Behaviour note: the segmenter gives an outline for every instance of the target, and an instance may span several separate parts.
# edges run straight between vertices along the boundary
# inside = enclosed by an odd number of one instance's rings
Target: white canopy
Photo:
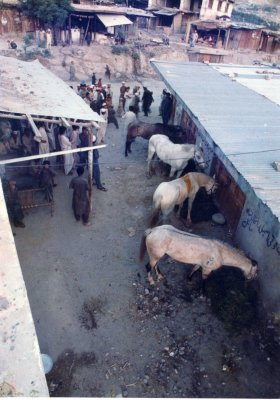
[[[126,16],[122,15],[115,15],[101,14],[97,14],[97,16],[107,29],[107,27],[110,27],[124,25],[128,25],[133,24],[133,22],[129,20]]]
[[[0,107],[0,118],[2,113],[27,114],[34,116],[53,117],[73,119],[78,119],[84,121],[94,121],[98,122],[103,121],[103,118],[93,111],[75,91],[67,84],[42,65],[38,60],[29,62],[21,61],[11,57],[0,56],[0,96],[1,100]]]

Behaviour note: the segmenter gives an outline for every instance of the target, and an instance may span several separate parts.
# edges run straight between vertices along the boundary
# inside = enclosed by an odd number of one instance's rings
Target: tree
[[[23,13],[28,16],[34,18],[38,18],[46,25],[58,28],[63,26],[71,10],[71,0],[19,0],[19,6]]]

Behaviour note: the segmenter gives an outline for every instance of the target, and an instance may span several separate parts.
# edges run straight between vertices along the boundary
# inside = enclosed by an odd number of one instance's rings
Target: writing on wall
[[[243,229],[247,229],[250,232],[254,232],[259,234],[264,240],[267,247],[276,252],[279,257],[280,255],[280,244],[276,239],[275,235],[272,233],[270,229],[266,228],[266,224],[261,221],[259,216],[257,212],[250,208],[245,209],[245,214],[242,221],[241,220],[241,225]]]

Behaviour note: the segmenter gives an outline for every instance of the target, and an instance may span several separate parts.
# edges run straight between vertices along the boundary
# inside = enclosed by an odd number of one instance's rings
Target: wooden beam
[[[61,118],[60,119],[63,125],[67,128],[71,126],[69,122],[64,118],[63,117]]]
[[[35,124],[33,119],[32,118],[30,114],[26,114],[27,119],[36,137],[37,136],[41,137],[42,136],[39,130]]]
[[[70,121],[66,121],[71,125],[77,125],[81,127],[85,126],[86,127],[91,127],[92,125],[97,128],[100,126],[94,121],[84,122]],[[58,124],[60,123],[60,119],[51,119],[39,117],[32,117],[33,121],[40,122],[54,123]],[[1,115],[1,111],[0,114],[0,118],[15,119],[19,119],[19,120],[23,119],[27,119],[27,116],[25,115],[2,114]]]
[[[55,157],[55,156],[68,154],[81,152],[85,151],[89,151],[95,149],[99,149],[107,147],[108,146],[104,144],[102,145],[92,146],[80,148],[73,149],[71,150],[67,150],[49,153],[36,155],[16,158],[5,160],[0,160],[0,165],[4,165],[9,164],[26,161],[30,161],[36,159],[43,159],[51,157]]]

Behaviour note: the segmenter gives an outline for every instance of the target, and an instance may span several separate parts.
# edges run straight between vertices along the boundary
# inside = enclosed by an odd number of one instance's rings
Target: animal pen
[[[260,282],[263,304],[268,312],[276,315],[280,309],[279,281],[280,277],[279,261],[280,253],[280,209],[279,196],[280,176],[273,166],[280,158],[279,128],[280,124],[279,69],[265,66],[211,65],[199,63],[184,63],[152,61],[152,65],[176,100],[176,111],[174,123],[180,124],[188,131],[187,136],[190,142],[201,144],[208,161],[206,172],[216,176],[219,186],[216,197],[218,204],[228,223],[234,240],[261,265]]]
[[[35,389],[36,395],[49,396],[44,375],[37,338],[32,317],[12,232],[8,217],[1,182],[0,184],[0,259],[1,285],[0,308],[3,312],[0,327],[1,336],[14,335],[13,346],[10,345],[8,340],[3,343],[2,348],[0,374],[1,382],[5,382],[5,387],[1,387],[1,392],[7,395],[19,393],[29,398]],[[25,62],[1,56],[0,79],[0,94],[1,98],[0,121],[12,120],[10,121],[21,120],[28,122],[34,134],[38,134],[37,122],[47,122],[69,127],[73,125],[96,127],[103,119],[96,113],[64,82],[41,65],[39,61]],[[101,145],[43,154],[39,154],[14,158],[10,158],[10,154],[3,154],[3,147],[0,159],[1,175],[11,179],[12,173],[8,173],[4,170],[10,167],[14,168],[31,160],[46,158],[83,151],[89,151],[89,179],[92,180],[92,149],[106,147]],[[41,189],[30,189],[21,191],[19,195],[23,209],[32,207],[47,206],[53,209],[53,202],[48,202],[37,196]],[[92,129],[89,129],[89,143],[92,143]],[[22,370],[26,371],[23,377]]]

